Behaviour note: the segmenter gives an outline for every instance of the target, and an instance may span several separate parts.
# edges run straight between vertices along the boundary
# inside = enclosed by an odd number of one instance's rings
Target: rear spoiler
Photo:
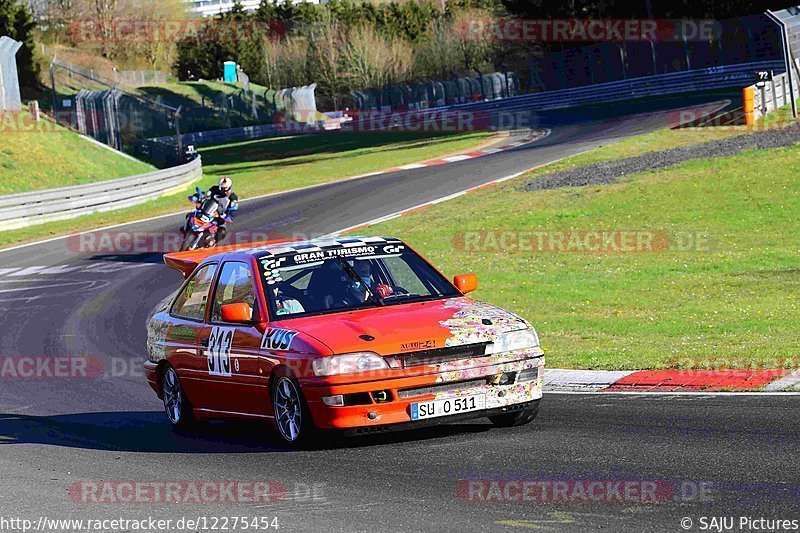
[[[292,242],[296,242],[299,239],[277,239],[265,241],[229,245],[179,252],[175,252],[164,254],[163,259],[166,265],[181,272],[184,278],[188,278],[194,271],[197,266],[206,258],[215,255],[239,250],[255,248],[268,245]]]

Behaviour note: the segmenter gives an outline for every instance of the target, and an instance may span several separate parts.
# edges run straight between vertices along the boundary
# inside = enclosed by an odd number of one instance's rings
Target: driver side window
[[[171,310],[171,314],[178,317],[201,321],[205,318],[205,314],[209,292],[214,276],[216,269],[216,264],[211,264],[200,268],[186,285],[174,303]]]
[[[252,274],[249,265],[241,262],[227,262],[223,264],[216,290],[214,296],[214,300],[212,309],[211,322],[222,322],[221,309],[223,305],[235,303],[247,303],[253,310],[255,303],[255,291]]]

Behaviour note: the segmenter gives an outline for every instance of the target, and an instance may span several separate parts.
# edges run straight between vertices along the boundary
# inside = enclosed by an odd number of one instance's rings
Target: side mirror
[[[459,291],[463,294],[466,294],[475,290],[478,288],[477,278],[475,274],[462,274],[454,277],[454,284]]]
[[[253,310],[249,304],[245,303],[224,304],[221,308],[221,315],[222,321],[233,323],[249,323],[252,319]]]

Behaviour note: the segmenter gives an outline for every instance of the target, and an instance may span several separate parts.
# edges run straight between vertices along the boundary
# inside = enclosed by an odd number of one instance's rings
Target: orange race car
[[[340,429],[352,433],[374,433],[466,418],[487,417],[498,426],[522,425],[535,419],[542,392],[544,358],[536,332],[527,321],[507,311],[463,296],[478,287],[474,274],[456,276],[451,284],[440,272],[400,240],[381,237],[346,237],[322,240],[270,242],[164,255],[165,262],[188,278],[177,293],[162,303],[148,324],[148,360],[145,364],[146,379],[164,403],[169,422],[183,427],[200,418],[253,418],[273,421],[281,437],[290,445],[308,441],[320,429]]]

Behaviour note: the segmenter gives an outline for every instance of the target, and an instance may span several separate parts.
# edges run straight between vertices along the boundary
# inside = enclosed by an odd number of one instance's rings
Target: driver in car
[[[372,275],[371,268],[371,264],[369,260],[354,260],[353,269],[361,280],[354,283],[351,288],[351,292],[362,302],[366,300],[367,296],[365,288],[376,294],[381,298],[385,298],[391,295],[394,291],[392,287],[384,283],[376,282]]]
[[[282,292],[277,284],[273,287],[273,293],[275,297],[275,302],[277,311],[277,315],[282,315],[302,313],[306,311],[305,310],[298,300],[288,297]]]

